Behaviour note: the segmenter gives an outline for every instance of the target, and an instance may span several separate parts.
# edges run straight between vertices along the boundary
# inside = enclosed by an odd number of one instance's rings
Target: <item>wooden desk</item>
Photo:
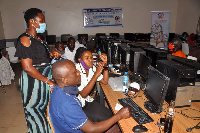
[[[159,114],[155,114],[151,113],[144,108],[143,103],[148,100],[144,97],[143,91],[140,91],[137,97],[133,99],[138,105],[154,119],[154,122],[148,123],[143,125],[148,128],[148,133],[158,133],[160,132],[158,127],[157,124],[162,116],[162,118],[164,118],[166,113],[167,107],[168,106],[165,102],[163,106],[164,110],[164,111]],[[196,125],[200,122],[200,120],[194,120],[190,118],[187,118],[181,114],[180,115],[181,110],[190,108],[188,107],[184,107],[182,108],[175,108],[175,117],[173,127],[173,133],[187,133],[186,130],[187,128],[192,127]],[[127,97],[120,91],[113,91],[110,85],[106,85],[100,84],[106,98],[110,107],[114,114],[118,113],[117,112],[115,109],[116,102],[117,103],[119,103],[117,99]],[[138,124],[131,116],[131,118],[120,120],[118,123],[123,133],[131,133],[134,126],[138,125]],[[191,116],[192,117],[200,117],[200,112],[199,112],[192,110],[185,110],[184,113]],[[190,107],[195,109],[200,110],[200,102],[192,102],[192,103]],[[195,133],[200,132],[200,129],[194,129],[190,132],[193,133]],[[161,131],[163,129],[162,127]]]

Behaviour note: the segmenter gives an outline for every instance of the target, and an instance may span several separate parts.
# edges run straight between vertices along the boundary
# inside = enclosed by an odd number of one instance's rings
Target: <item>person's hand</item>
[[[131,117],[132,113],[131,111],[131,107],[126,107],[121,109],[117,112],[116,116],[117,115],[119,115],[120,119],[121,121],[121,119],[125,119]]]
[[[50,89],[50,91],[52,91],[56,84],[56,83],[50,80],[49,79],[48,83],[47,83]]]
[[[104,64],[102,65],[106,65],[107,63],[107,55],[105,53],[101,53],[103,54],[99,54],[101,55],[99,56],[101,60],[102,60]]]
[[[60,58],[58,57],[63,55],[58,52],[54,50],[53,49],[50,53],[50,56],[54,58]]]
[[[104,68],[103,69],[104,63],[103,62],[99,62],[97,66],[95,74],[98,76],[101,74]]]

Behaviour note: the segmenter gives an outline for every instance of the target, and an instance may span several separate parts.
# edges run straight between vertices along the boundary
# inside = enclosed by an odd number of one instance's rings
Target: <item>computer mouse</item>
[[[140,85],[136,82],[132,82],[131,84],[130,82],[130,87],[133,88],[138,89],[136,90],[140,90]]]
[[[148,130],[145,126],[141,125],[137,125],[133,127],[132,131],[137,133],[138,132],[147,132]]]

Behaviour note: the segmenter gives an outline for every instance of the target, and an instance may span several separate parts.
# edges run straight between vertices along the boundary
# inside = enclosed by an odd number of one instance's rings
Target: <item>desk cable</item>
[[[194,128],[196,129],[200,129],[200,125],[199,127],[200,121],[198,124],[193,127],[187,128],[186,130],[187,132],[191,132]]]
[[[182,109],[181,112],[176,112],[181,114],[187,118],[189,118],[195,120],[200,120],[200,117],[192,117],[184,113],[183,111],[189,110],[193,110],[200,113],[200,111],[192,108],[187,108],[189,109]]]
[[[125,93],[125,95],[131,98],[136,98],[140,92],[140,89],[139,91],[134,93],[135,94],[131,94]]]

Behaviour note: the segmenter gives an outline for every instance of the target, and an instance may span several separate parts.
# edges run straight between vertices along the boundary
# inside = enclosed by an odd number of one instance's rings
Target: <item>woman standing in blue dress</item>
[[[49,124],[47,120],[46,113],[47,105],[50,98],[50,90],[49,86],[53,86],[56,84],[51,80],[51,71],[49,51],[47,46],[45,42],[44,42],[38,37],[38,33],[44,33],[46,29],[45,17],[40,9],[34,8],[30,8],[25,12],[24,17],[28,27],[25,33],[24,33],[19,36],[15,56],[20,58],[21,60],[23,70],[22,71],[20,80],[21,92],[25,115],[26,120],[28,129],[28,132],[33,133],[31,132],[38,133],[47,133],[52,132]]]

